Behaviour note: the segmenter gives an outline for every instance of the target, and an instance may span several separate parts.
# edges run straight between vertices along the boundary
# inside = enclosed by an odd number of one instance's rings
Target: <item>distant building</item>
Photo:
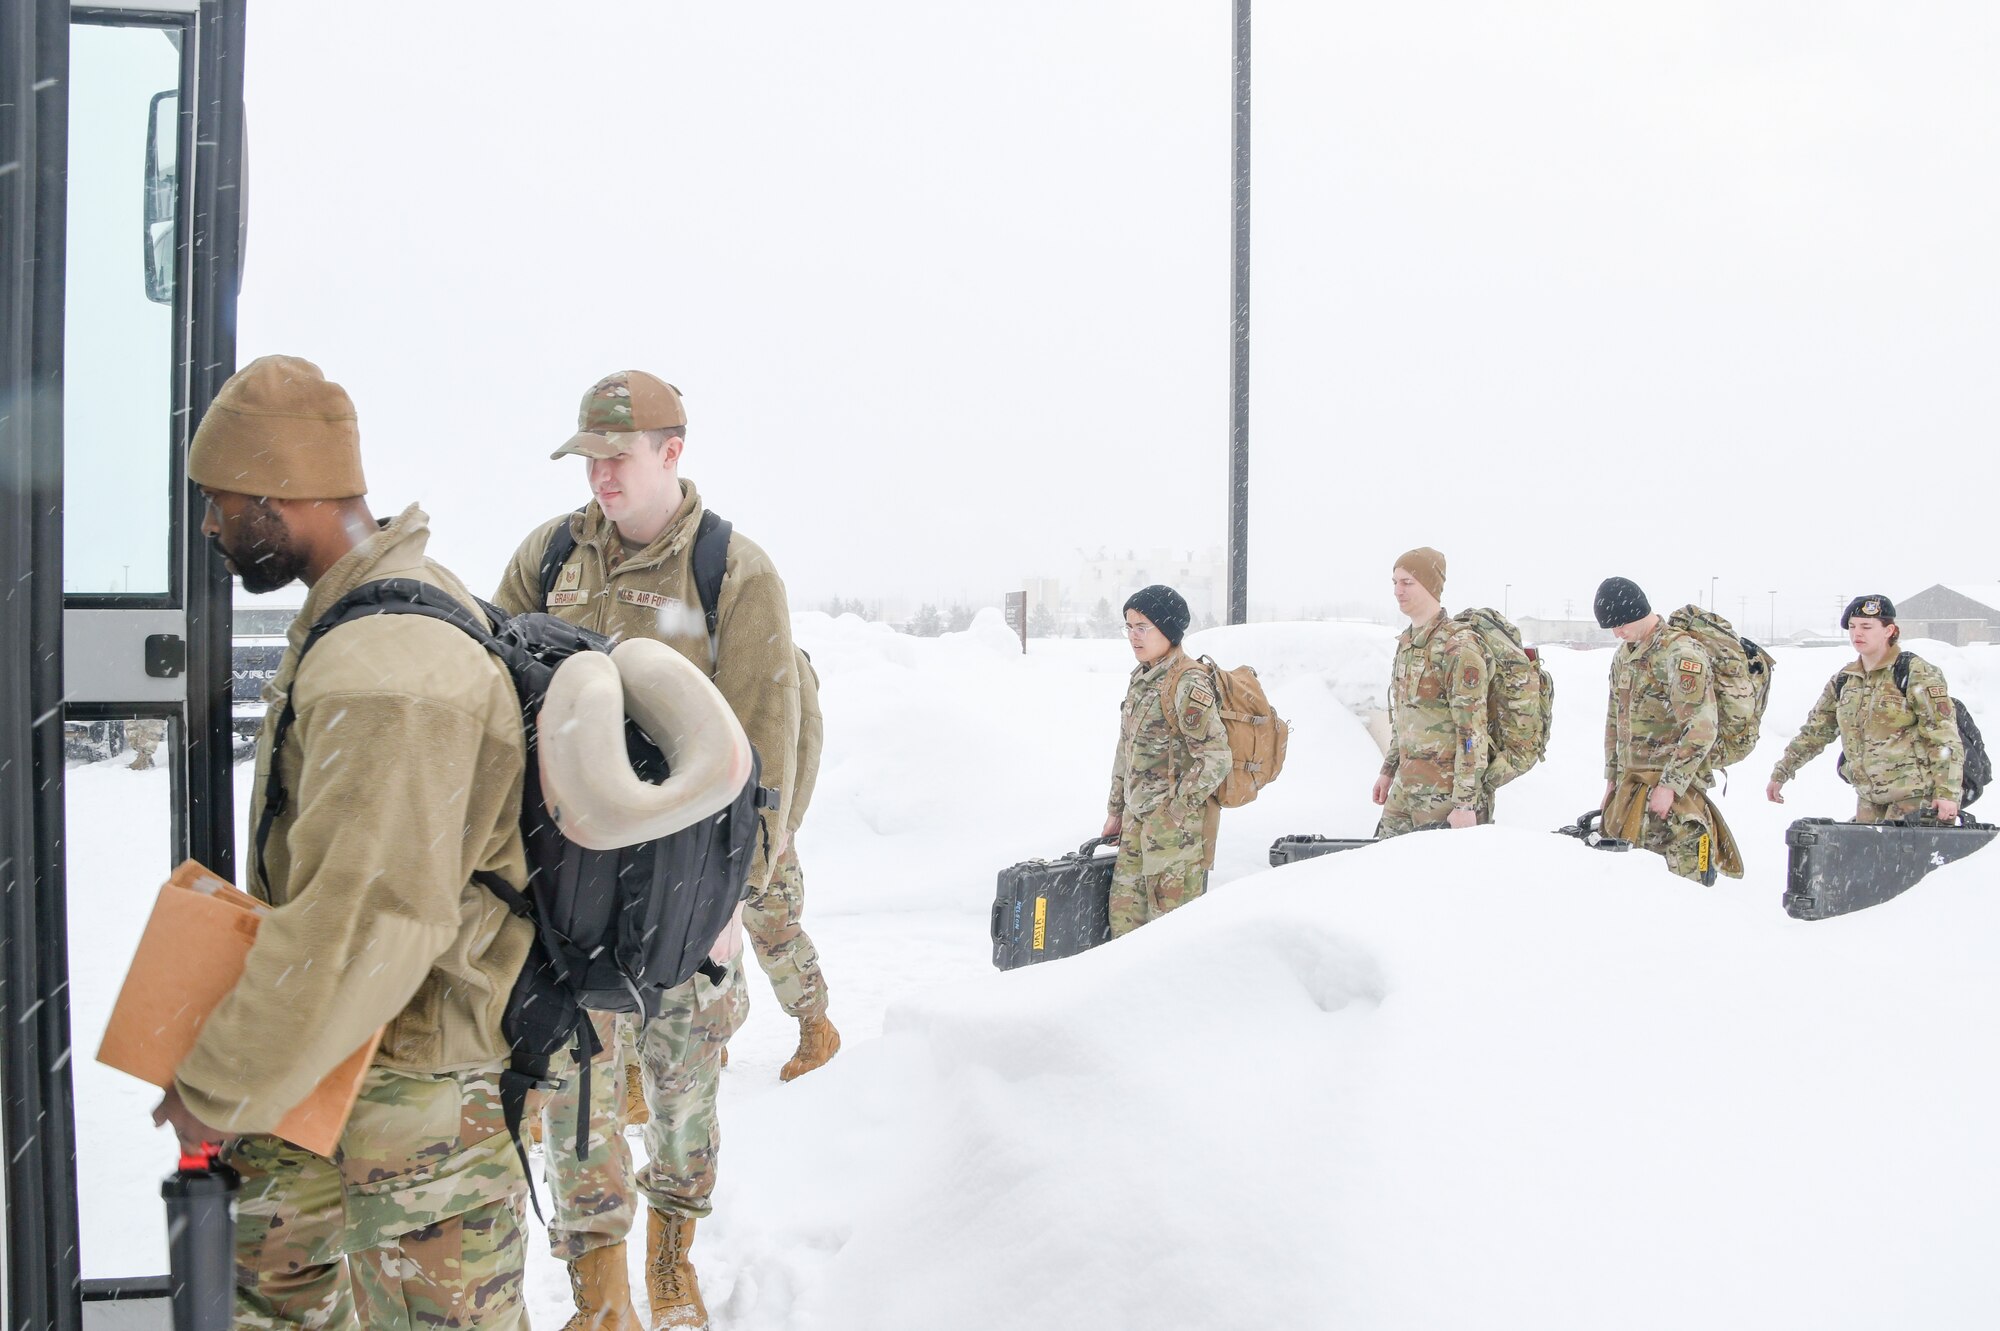
[[[1066,590],[1069,609],[1087,617],[1100,600],[1108,601],[1114,613],[1133,592],[1158,582],[1171,586],[1183,595],[1196,622],[1219,623],[1226,619],[1227,603],[1226,563],[1219,546],[1201,550],[1156,548],[1145,551],[1099,547],[1093,552],[1079,549],[1078,575]]]
[[[1955,645],[2000,640],[2000,583],[1965,583],[1957,584],[1937,584],[1897,602],[1895,612],[1904,637],[1927,638]]]
[[[1594,619],[1547,619],[1536,617],[1520,617],[1514,621],[1526,645],[1561,643],[1582,646],[1609,646],[1617,641],[1609,631],[1598,626]]]
[[[1063,607],[1062,589],[1060,579],[1031,577],[1022,580],[1022,585],[1026,595],[1028,608],[1031,613],[1036,607],[1046,606],[1052,614],[1059,614]]]

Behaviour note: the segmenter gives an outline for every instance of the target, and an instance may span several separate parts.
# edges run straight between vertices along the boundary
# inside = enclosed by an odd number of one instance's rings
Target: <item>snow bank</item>
[[[1249,877],[1115,945],[1075,960],[947,988],[892,1008],[886,1037],[735,1117],[736,1151],[717,1194],[715,1292],[729,1328],[1298,1327],[1938,1327],[1983,1325],[2000,1291],[1991,1267],[2000,1159],[1985,1121],[1997,1078],[1988,1058],[2000,981],[1988,958],[2000,916],[1991,867],[1966,860],[1887,909],[1815,927],[1668,878],[1649,856],[1612,856],[1502,827],[1395,843]]]

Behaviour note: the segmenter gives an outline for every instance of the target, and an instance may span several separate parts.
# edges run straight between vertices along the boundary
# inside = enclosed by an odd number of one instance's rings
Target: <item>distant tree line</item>
[[[849,600],[836,596],[829,599],[822,608],[828,615],[836,618],[844,614],[853,614],[864,620],[872,622],[882,619],[882,602],[878,601],[870,603],[857,598]]]
[[[1122,617],[1107,598],[1100,598],[1087,617],[1066,627],[1059,621],[1055,612],[1047,603],[1037,603],[1029,614],[1028,635],[1032,638],[1117,638],[1123,635]],[[963,632],[971,626],[976,613],[975,607],[957,603],[942,607],[933,603],[923,603],[915,615],[901,626],[904,632],[920,637],[938,637],[945,633]],[[1204,611],[1196,613],[1190,632],[1216,626],[1214,617]]]

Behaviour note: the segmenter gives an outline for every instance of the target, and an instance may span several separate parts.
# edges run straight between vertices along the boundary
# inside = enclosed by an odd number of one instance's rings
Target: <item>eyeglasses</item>
[[[1140,623],[1136,624],[1128,623],[1125,627],[1125,632],[1128,637],[1139,638],[1144,637],[1148,632],[1153,630],[1155,626],[1149,623]]]

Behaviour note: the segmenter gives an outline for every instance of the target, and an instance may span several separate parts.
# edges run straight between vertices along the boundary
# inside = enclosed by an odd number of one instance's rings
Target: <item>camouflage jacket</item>
[[[1706,762],[1718,737],[1719,719],[1711,659],[1697,638],[1668,625],[1663,618],[1653,634],[1643,642],[1622,644],[1613,655],[1605,736],[1605,776],[1614,780],[1626,771],[1661,772],[1661,783],[1682,794],[1698,781],[1704,789],[1713,782]]]
[[[1134,668],[1121,712],[1121,727],[1108,808],[1114,817],[1146,817],[1164,808],[1179,816],[1197,815],[1231,770],[1231,752],[1206,669],[1190,668],[1181,671],[1171,700],[1162,698],[1162,686],[1176,665],[1187,659],[1177,645],[1158,663]]]
[[[765,552],[739,530],[732,531],[719,599],[713,662],[703,610],[692,577],[692,543],[704,506],[693,484],[682,478],[683,508],[645,549],[627,555],[615,528],[594,499],[579,513],[568,513],[539,525],[519,547],[492,600],[510,614],[542,610],[613,639],[641,636],[664,642],[708,673],[732,708],[761,760],[761,782],[779,791],[780,807],[767,813],[768,844],[775,846],[788,828],[800,739],[799,657],[793,643],[785,585]],[[577,542],[544,606],[539,567],[555,528],[567,522]],[[749,884],[761,888],[769,879],[764,838],[759,838]]]
[[[1392,734],[1382,773],[1433,786],[1449,786],[1455,803],[1469,809],[1479,803],[1490,757],[1487,698],[1490,664],[1475,631],[1452,622],[1441,608],[1436,617],[1421,627],[1412,625],[1399,636],[1389,695]]]
[[[1858,659],[1837,672],[1824,688],[1799,734],[1790,743],[1771,774],[1774,781],[1787,782],[1838,735],[1846,754],[1845,774],[1863,802],[1884,805],[1960,797],[1964,757],[1953,704],[1940,669],[1911,654],[1908,663],[1908,694],[1895,685],[1893,658],[1877,670],[1866,670]]]

